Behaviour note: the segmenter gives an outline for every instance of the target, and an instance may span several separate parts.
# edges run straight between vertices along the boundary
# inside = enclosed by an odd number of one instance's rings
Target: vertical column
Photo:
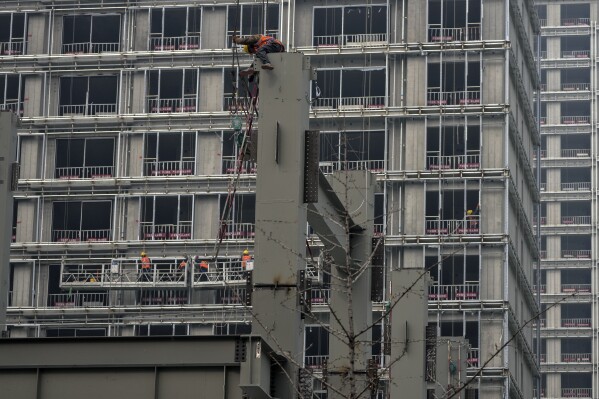
[[[0,331],[6,331],[6,312],[8,295],[10,262],[10,246],[12,234],[13,206],[13,190],[15,189],[16,179],[13,175],[13,164],[16,158],[16,125],[17,117],[11,112],[3,110],[0,114],[0,226]]]

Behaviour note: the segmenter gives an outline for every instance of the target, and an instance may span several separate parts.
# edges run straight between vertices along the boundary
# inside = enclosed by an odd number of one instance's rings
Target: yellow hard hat
[[[243,45],[243,50],[245,53],[249,53],[249,49],[248,45]]]
[[[146,253],[142,251],[140,255],[140,256],[144,257],[142,256],[146,256]]]
[[[467,215],[471,215],[473,212],[473,211],[469,209],[468,211],[467,209]]]
[[[249,253],[249,252],[246,248],[243,252],[244,255],[248,255]]]

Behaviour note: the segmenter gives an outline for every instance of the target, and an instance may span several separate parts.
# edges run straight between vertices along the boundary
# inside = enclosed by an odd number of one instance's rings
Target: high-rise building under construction
[[[251,255],[255,228],[255,180],[260,167],[247,158],[238,164],[237,122],[243,121],[251,92],[239,73],[252,59],[232,47],[231,36],[260,33],[280,38],[288,51],[305,53],[316,72],[309,101],[311,129],[320,131],[320,170],[326,174],[338,170],[368,170],[376,175],[375,234],[384,239],[384,249],[374,255],[384,267],[372,267],[372,298],[374,315],[381,315],[388,300],[389,272],[395,268],[430,269],[429,320],[439,336],[465,337],[470,344],[467,374],[475,377],[466,391],[469,398],[531,398],[539,369],[535,363],[532,320],[539,311],[533,291],[533,273],[539,254],[532,217],[539,195],[532,158],[541,141],[534,113],[534,92],[540,85],[533,47],[540,25],[532,0],[276,1],[267,3],[188,0],[5,0],[0,15],[0,106],[21,116],[18,132],[19,183],[15,198],[10,264],[8,327],[11,337],[190,335],[244,334],[251,331],[243,250]],[[305,366],[318,371],[329,354],[325,324],[331,278],[313,266],[312,311],[323,314],[319,323],[305,325]],[[575,153],[591,135],[590,121],[561,127],[557,116],[547,143],[557,158],[567,150],[575,158],[546,165],[548,172],[574,170],[591,175],[591,156]],[[392,362],[385,321],[373,327],[373,357],[382,370]],[[589,88],[565,93],[564,79],[541,98],[548,100],[547,111],[565,97],[592,104]],[[576,206],[560,213],[576,220],[592,202],[576,182]],[[576,379],[563,379],[555,398],[591,393]],[[563,303],[547,311],[572,306],[573,321],[590,320],[591,298],[586,303]],[[561,253],[581,250],[593,233],[576,230],[576,245],[562,238]],[[307,225],[307,263],[317,263],[321,244]],[[563,132],[577,134],[575,144],[559,146]],[[573,56],[571,62],[585,63],[588,78],[591,60]],[[571,199],[555,185],[556,201]],[[560,281],[552,269],[542,281]],[[576,272],[590,275],[591,263]],[[584,28],[556,26],[558,32]],[[559,252],[559,236],[549,250]],[[381,385],[380,397],[387,395],[386,382]],[[595,38],[586,25],[586,37]]]

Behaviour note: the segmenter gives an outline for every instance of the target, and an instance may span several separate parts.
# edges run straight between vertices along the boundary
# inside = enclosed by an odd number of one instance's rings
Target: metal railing
[[[200,34],[192,35],[172,37],[149,37],[149,51],[162,51],[191,50],[195,50],[200,49]]]
[[[561,183],[560,185],[561,191],[590,191],[591,189],[591,182],[570,182],[568,183]]]
[[[316,369],[321,369],[326,361],[328,361],[328,355],[305,355],[304,358],[304,366],[305,368]]]
[[[70,179],[93,178],[101,178],[112,177],[114,168],[113,166],[91,166],[87,167],[84,166],[80,167],[56,167],[56,177],[59,179]]]
[[[480,168],[480,155],[478,151],[476,153],[465,155],[427,155],[427,169],[432,170],[468,169],[476,169]]]
[[[159,161],[155,159],[145,158],[144,161],[144,176],[165,176],[188,175],[193,175],[195,167],[195,160],[187,158],[177,161]]]
[[[540,258],[542,259],[546,259],[547,257],[547,251],[545,250],[540,250],[539,253]]]
[[[98,307],[103,307],[108,306],[108,293],[64,293],[60,294],[48,294],[48,300],[47,307],[54,308],[75,308]]]
[[[570,157],[574,158],[579,157],[589,157],[591,156],[590,151],[590,149],[561,149],[561,157]]]
[[[183,305],[188,303],[188,298],[187,291],[177,290],[159,290],[152,289],[141,291],[138,301],[136,300],[137,304],[141,306],[154,306]]]
[[[541,353],[539,357],[539,362],[542,363],[546,363],[547,360],[546,359],[547,357],[545,353]],[[536,353],[535,356],[536,358]]]
[[[561,327],[569,328],[576,327],[591,327],[591,323],[592,319],[590,318],[562,318],[561,321]]]
[[[115,52],[119,52],[120,48],[120,43],[116,42],[108,43],[92,43],[88,42],[86,43],[70,43],[62,45],[62,54],[77,54],[92,53]]]
[[[574,292],[585,293],[590,293],[591,291],[591,284],[562,284],[561,287],[561,291],[564,293],[570,293]]]
[[[164,113],[195,112],[197,111],[196,100],[196,94],[183,98],[159,98],[156,96],[147,96],[148,110],[149,113]]]
[[[355,34],[343,35],[343,38],[345,45],[350,46],[360,45],[383,44],[387,43],[387,33],[365,33],[361,34]]]
[[[539,120],[541,125],[543,125],[547,124],[547,117],[540,117]]]
[[[470,215],[468,219],[448,220],[437,219],[436,217],[428,217],[425,221],[425,234],[437,234],[441,235],[450,234],[479,234],[479,222],[480,218],[479,215]]]
[[[23,107],[24,103],[22,101],[16,100],[12,100],[6,99],[3,104],[0,104],[0,109],[3,110],[8,110],[13,112],[18,115],[23,115]]]
[[[59,111],[61,116],[76,115],[93,115],[112,114],[116,114],[117,110],[117,103],[111,104],[88,104],[66,105],[59,105]]]
[[[237,287],[233,289],[227,289],[226,295],[220,295],[220,303],[226,305],[237,305],[246,304],[245,300],[247,293],[246,288]]]
[[[0,42],[0,55],[24,55],[26,50],[25,47],[26,41],[22,38],[13,38],[13,40],[9,42]]]
[[[568,51],[561,51],[561,58],[590,58],[590,50],[570,50]]]
[[[561,219],[561,224],[576,225],[590,225],[591,223],[591,216],[562,216]]]
[[[479,349],[477,348],[470,348],[468,352],[468,354],[467,363],[469,367],[478,367],[479,365]]]
[[[561,257],[564,258],[575,258],[590,259],[591,257],[591,250],[562,250],[561,253]]]
[[[63,265],[61,272],[61,285],[70,286],[86,286],[90,287],[99,286],[121,286],[168,285],[185,285],[187,273],[178,267],[178,262],[175,260],[164,262],[151,262],[151,269],[142,269],[139,261],[133,260],[128,261],[122,261],[118,263],[117,267],[109,264],[95,265]]]
[[[539,23],[541,27],[543,27],[547,26],[547,19],[545,18],[543,19],[539,18]]]
[[[561,391],[561,396],[565,398],[591,398],[592,396],[592,388],[563,388],[562,386]]]
[[[255,235],[255,223],[234,223],[231,221],[229,221],[226,226],[224,235],[224,239],[253,239]]]
[[[250,98],[246,97],[238,97],[235,99],[230,93],[224,95],[223,102],[223,111],[234,111],[249,110],[251,102]]]
[[[590,363],[592,359],[592,354],[590,353],[562,353],[561,356],[561,360],[562,362],[571,363]]]
[[[443,285],[433,285],[429,286],[428,300],[475,300],[479,299],[479,283],[474,283],[470,282],[465,284]]]
[[[564,91],[586,91],[590,90],[590,83],[562,83],[561,86],[561,90]]]
[[[540,291],[541,293],[545,293],[546,291],[546,284],[541,284],[540,287]],[[533,285],[533,291],[536,292],[537,288],[537,286],[535,285]]]
[[[380,108],[385,107],[385,96],[367,96],[365,97],[352,97],[330,98],[318,98],[313,100],[312,108],[339,109],[347,109]]]
[[[561,21],[561,25],[564,26],[590,26],[590,18],[563,18]]]
[[[444,92],[436,88],[429,88],[427,94],[427,105],[463,105],[480,104],[481,101],[480,96],[480,88],[473,88],[462,91]]]
[[[385,170],[385,160],[360,160],[356,161],[323,161],[319,163],[319,167],[321,171],[325,174],[329,174],[335,171],[340,170],[368,170],[372,172],[377,172]]]
[[[228,261],[213,261],[207,262],[208,269],[204,269],[200,268],[199,264],[195,264],[193,270],[193,280],[194,284],[205,285],[216,284],[221,285],[225,283],[246,283],[246,270],[243,268],[240,260],[230,260]]]
[[[590,122],[590,117],[588,116],[562,116],[561,119],[561,124],[589,124]]]
[[[439,24],[430,24],[428,30],[428,40],[431,42],[445,42],[458,41],[481,40],[481,27],[480,23],[472,23],[465,27],[451,28],[444,28]]]
[[[255,162],[247,161],[241,161],[241,165],[239,165],[236,156],[222,156],[223,170],[223,174],[236,174],[238,171],[242,174],[254,174],[257,170],[257,166]]]
[[[177,224],[154,224],[150,222],[140,222],[141,230],[141,240],[167,240],[188,239],[192,238],[192,221],[182,221]]]
[[[111,231],[110,229],[77,230],[56,230],[56,229],[52,231],[52,236],[53,242],[78,242],[83,241],[87,242],[100,241],[110,241]]]
[[[311,303],[315,305],[320,304],[328,304],[330,300],[330,289],[328,288],[321,288],[313,287],[310,292],[310,297]]]

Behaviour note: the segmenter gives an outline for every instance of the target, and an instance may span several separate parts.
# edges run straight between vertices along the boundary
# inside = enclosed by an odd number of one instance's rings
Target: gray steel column
[[[16,125],[17,119],[16,115],[9,111],[0,111],[0,331],[6,330],[6,312],[8,296],[9,283],[10,257],[10,244],[12,240],[13,200],[13,185],[17,183],[13,178],[13,164],[16,158]]]
[[[298,308],[297,274],[300,269],[305,269],[306,206],[303,202],[304,136],[309,127],[310,70],[309,58],[297,53],[269,54],[274,71],[260,71],[259,95],[260,113],[258,138],[256,200],[255,267],[253,273],[254,290],[252,301],[254,320],[252,324],[253,334],[261,335],[271,348],[289,359],[284,366],[284,372],[273,373],[274,396],[281,398],[296,398],[298,365],[302,364],[303,323]]]

